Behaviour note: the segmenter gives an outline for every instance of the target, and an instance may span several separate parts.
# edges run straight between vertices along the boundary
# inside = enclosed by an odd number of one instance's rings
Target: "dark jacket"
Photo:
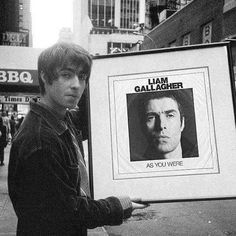
[[[88,197],[82,197],[80,194],[80,179],[84,177],[80,175],[77,157],[73,148],[70,134],[68,129],[60,119],[51,111],[45,107],[35,102],[30,103],[31,108],[20,128],[15,135],[10,154],[8,178],[8,182],[9,194],[18,218],[17,231],[18,235],[87,235],[87,228],[93,228],[105,225],[117,225],[122,223],[123,218],[131,216],[131,201],[127,202],[127,210],[122,200],[114,197],[96,201]],[[81,145],[81,137],[77,132],[77,140]]]
[[[11,119],[9,120],[10,124],[10,130],[12,138],[13,138],[15,131],[15,129],[16,123],[14,119]]]

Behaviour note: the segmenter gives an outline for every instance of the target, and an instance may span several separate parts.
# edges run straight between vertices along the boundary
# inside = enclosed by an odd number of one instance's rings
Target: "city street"
[[[236,200],[225,200],[221,201],[190,202],[180,203],[171,203],[153,204],[145,210],[133,213],[135,214],[121,226],[111,227],[106,227],[108,234],[114,236],[223,236],[227,235],[234,236],[236,235]]]
[[[34,235],[55,236],[86,231],[83,227],[102,226],[87,230],[87,236],[236,236],[236,19],[236,0],[49,0],[0,0],[0,142],[5,144],[5,133],[13,138],[4,151],[5,161],[0,164],[0,236],[16,236],[18,220],[11,201],[12,199],[19,218],[18,231],[24,236],[30,230]],[[10,189],[7,182],[11,145],[13,154],[19,157],[17,161],[10,159]],[[16,137],[20,147],[11,144],[20,127],[26,132]],[[144,207],[135,205],[141,201],[149,206],[144,209],[132,209]],[[102,225],[106,222],[123,222],[116,226]],[[133,202],[126,198],[122,199],[123,195],[128,195]],[[132,211],[131,217],[122,221]]]
[[[89,230],[89,236],[103,236],[107,235],[114,236],[236,236],[236,200],[211,200],[213,201],[189,202],[163,203],[156,204],[152,204],[147,208],[143,210],[138,210],[134,211],[133,216],[122,224],[121,226],[107,226],[105,228],[98,228],[93,230]],[[16,225],[17,220],[8,195],[7,184],[7,168],[10,145],[5,150],[5,165],[0,168],[0,235],[8,236],[15,235]]]
[[[0,235],[8,236],[13,235],[15,235],[17,218],[16,217],[10,200],[8,195],[7,180],[8,160],[10,147],[9,144],[5,150],[5,162],[4,160],[5,165],[4,166],[0,166]]]

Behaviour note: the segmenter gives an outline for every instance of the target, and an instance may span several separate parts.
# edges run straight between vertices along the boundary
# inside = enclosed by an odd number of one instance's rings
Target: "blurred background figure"
[[[0,165],[3,166],[4,164],[4,150],[7,145],[8,141],[7,140],[7,136],[6,127],[3,123],[3,119],[4,118],[0,117]]]
[[[10,121],[9,117],[8,117],[6,112],[4,111],[2,114],[3,125],[6,127],[6,133],[7,143],[8,143],[10,139],[10,135],[11,131],[10,128],[11,130],[10,125]]]
[[[10,126],[11,140],[13,139],[16,129],[16,123],[15,119],[13,115],[11,115],[10,122]]]

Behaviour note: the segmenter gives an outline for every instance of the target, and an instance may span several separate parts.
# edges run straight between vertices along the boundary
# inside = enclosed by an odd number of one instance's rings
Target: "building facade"
[[[145,22],[145,8],[146,0],[74,0],[74,14],[73,25],[74,41],[81,45],[94,55],[120,52],[124,52],[135,46],[139,40],[143,39],[142,35],[134,34],[139,26]]]
[[[19,0],[19,32],[25,33],[28,34],[29,45],[28,46],[32,47],[32,19],[30,7],[31,3],[30,5],[31,0]]]
[[[31,97],[39,96],[39,88],[37,68],[37,59],[42,49],[38,49],[30,47],[3,46],[0,46],[0,86],[0,115],[4,113],[9,116],[13,115],[16,117],[25,115],[29,109],[29,101]]]
[[[9,116],[13,114],[17,117],[19,115],[25,115],[29,108],[29,101],[31,97],[37,95],[39,92],[39,87],[37,83],[37,70],[31,64],[35,63],[37,52],[31,48],[32,44],[32,31],[30,7],[30,0],[1,0],[0,3],[0,58],[0,115],[5,114]]]
[[[168,16],[163,13],[169,10],[164,10],[160,12],[160,23],[148,33],[148,36],[152,38],[155,41],[156,47],[160,48],[174,46],[179,46],[204,43],[217,42],[221,41],[223,37],[223,14],[224,0],[194,0],[180,10],[174,12]],[[142,49],[152,48],[155,46],[147,39],[145,39],[142,46]],[[166,17],[162,17],[163,14]]]
[[[31,23],[30,4],[30,0],[1,0],[0,3],[0,45],[17,46],[32,46],[32,28]]]
[[[189,45],[219,42],[229,39],[233,41],[236,40],[236,0],[193,0],[176,11],[175,9],[174,13],[161,19],[158,25],[151,30],[144,38],[141,48],[143,50],[155,48],[160,48]],[[233,43],[233,58],[234,70],[236,74],[236,43]],[[167,9],[162,10],[159,14],[160,17]]]

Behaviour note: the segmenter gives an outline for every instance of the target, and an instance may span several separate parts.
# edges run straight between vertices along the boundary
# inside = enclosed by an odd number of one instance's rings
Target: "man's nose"
[[[166,120],[164,116],[160,115],[161,116],[156,116],[155,121],[155,129],[159,131],[164,130],[162,129],[166,129]]]
[[[81,81],[79,79],[78,75],[74,75],[71,81],[71,87],[74,88],[79,88],[81,85]]]

